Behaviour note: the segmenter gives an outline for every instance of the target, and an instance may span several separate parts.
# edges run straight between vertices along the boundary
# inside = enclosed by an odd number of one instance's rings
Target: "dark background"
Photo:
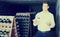
[[[0,14],[3,15],[15,15],[17,11],[18,12],[40,12],[42,10],[41,7],[41,6],[44,1],[44,0],[37,0],[38,1],[35,0],[31,1],[33,0],[28,1],[28,0],[25,1],[21,0],[22,1],[16,0],[18,1],[14,0],[0,0]],[[56,13],[55,7],[56,5],[56,0],[51,0],[53,1],[47,0],[45,0],[47,2],[48,2],[50,7],[49,10],[50,11],[54,14]]]

